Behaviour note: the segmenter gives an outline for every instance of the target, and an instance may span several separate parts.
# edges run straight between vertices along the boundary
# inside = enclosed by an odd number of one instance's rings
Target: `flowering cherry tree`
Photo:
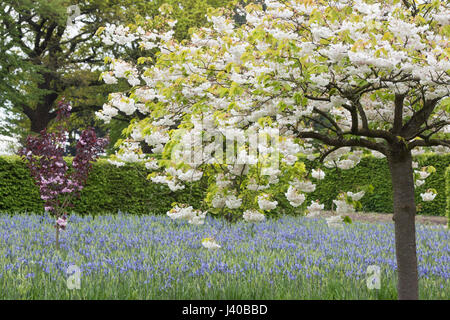
[[[93,129],[87,129],[83,131],[76,146],[77,153],[72,162],[73,171],[69,173],[68,166],[63,158],[68,139],[68,133],[65,127],[70,116],[71,105],[63,100],[58,103],[57,110],[57,120],[59,124],[56,132],[49,133],[45,128],[39,136],[28,136],[25,147],[19,152],[27,162],[31,174],[39,188],[41,198],[45,204],[45,210],[55,216],[56,222],[54,226],[56,230],[56,248],[59,249],[59,234],[60,230],[65,230],[67,223],[67,208],[73,206],[70,200],[74,197],[79,197],[88,176],[89,172],[92,167],[92,163],[104,149],[108,143],[108,139],[104,138],[97,138]]]
[[[128,129],[129,139],[117,156],[118,163],[129,160],[146,162],[156,170],[151,179],[155,182],[167,184],[173,191],[183,189],[185,184],[199,180],[206,173],[210,183],[206,201],[210,211],[228,215],[239,214],[250,220],[263,220],[258,214],[274,212],[278,204],[277,195],[284,194],[291,205],[305,209],[308,216],[314,216],[324,208],[317,202],[305,203],[305,193],[312,192],[323,176],[319,167],[308,174],[297,156],[304,154],[310,159],[318,158],[328,167],[335,167],[343,170],[353,168],[365,153],[386,158],[390,168],[394,199],[394,215],[399,299],[418,299],[418,281],[415,230],[416,209],[414,191],[433,169],[414,170],[413,155],[428,151],[444,153],[449,152],[450,74],[449,48],[450,18],[449,4],[439,1],[371,1],[357,0],[321,1],[301,0],[279,1],[267,0],[264,7],[252,4],[246,7],[246,23],[239,27],[234,25],[229,12],[221,9],[209,13],[210,26],[193,31],[190,41],[178,42],[172,39],[174,22],[165,9],[161,9],[161,17],[142,25],[113,30],[104,29],[101,37],[113,42],[136,41],[144,48],[155,48],[158,52],[156,62],[145,56],[135,61],[108,60],[111,69],[102,75],[107,83],[114,83],[116,78],[126,78],[135,87],[130,92],[113,94],[97,116],[107,121],[119,114],[141,113],[145,119],[133,121]],[[367,190],[362,188],[343,193],[334,202],[338,213],[351,211]],[[142,154],[139,148],[141,141],[152,147],[154,153],[162,153],[162,160],[157,161]],[[223,162],[222,146],[237,139],[237,146]],[[428,190],[421,198],[432,201],[435,190]],[[330,226],[340,226],[341,217],[328,220]],[[255,144],[251,132],[258,132]],[[274,159],[280,160],[276,167]]]

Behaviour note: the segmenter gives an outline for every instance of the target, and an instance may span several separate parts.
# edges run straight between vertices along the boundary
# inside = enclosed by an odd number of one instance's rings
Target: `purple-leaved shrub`
[[[36,184],[39,188],[41,199],[44,200],[45,210],[56,217],[55,227],[56,233],[56,248],[59,249],[59,234],[60,230],[65,230],[67,223],[67,207],[73,207],[72,199],[80,196],[89,174],[92,168],[92,164],[104,150],[109,142],[109,138],[98,138],[94,130],[90,128],[83,131],[76,145],[76,155],[72,161],[72,166],[73,170],[69,170],[68,166],[64,159],[64,153],[68,138],[67,124],[70,118],[71,105],[62,99],[58,104],[56,121],[59,122],[55,132],[49,132],[45,129],[41,131],[37,136],[28,135],[25,146],[18,153],[25,159]]]

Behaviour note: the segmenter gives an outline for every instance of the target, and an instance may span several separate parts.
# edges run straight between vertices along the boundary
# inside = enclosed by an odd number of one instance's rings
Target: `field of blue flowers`
[[[194,226],[184,222],[173,221],[165,216],[140,216],[123,214],[102,216],[70,216],[67,230],[61,233],[61,251],[55,251],[54,219],[48,216],[30,215],[5,215],[0,215],[0,299],[396,299],[396,285],[393,225],[385,223],[368,224],[360,223],[347,224],[341,229],[330,229],[324,219],[310,219],[302,217],[284,217],[254,224],[242,222],[231,225],[221,220],[208,217],[204,226]],[[417,233],[421,299],[450,299],[450,232],[444,229],[419,226]],[[371,290],[366,287],[368,265],[378,265],[381,269],[381,288]],[[68,269],[72,264],[80,269],[80,288],[70,290],[67,285]],[[221,248],[210,251],[202,246],[202,239],[214,237]]]

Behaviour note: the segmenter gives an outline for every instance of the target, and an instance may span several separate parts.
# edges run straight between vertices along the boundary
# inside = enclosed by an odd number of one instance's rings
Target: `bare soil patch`
[[[385,213],[376,213],[356,212],[347,214],[353,221],[357,221],[373,223],[376,222],[389,223],[393,223],[392,216],[393,218],[393,214]],[[447,217],[437,216],[430,216],[416,215],[416,223],[427,225],[447,225]],[[331,216],[336,214],[330,211],[324,211],[323,215],[327,216]]]

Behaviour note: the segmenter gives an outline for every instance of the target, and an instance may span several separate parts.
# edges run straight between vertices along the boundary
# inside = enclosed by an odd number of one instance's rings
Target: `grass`
[[[175,222],[164,216],[101,215],[99,216],[71,216],[68,228],[62,235],[60,252],[54,250],[54,231],[51,217],[35,215],[0,215],[0,299],[267,299],[396,299],[396,265],[394,251],[393,228],[391,224],[376,224],[354,223],[341,229],[330,229],[323,219],[308,219],[301,217],[287,217],[269,220],[251,227],[248,223],[227,224],[220,220],[208,218],[204,226],[193,226],[183,222]],[[450,232],[441,228],[430,228],[419,226],[417,233],[421,299],[450,299]],[[371,290],[366,287],[368,265],[378,265],[381,269],[381,289]],[[67,269],[71,264],[80,267],[81,289],[69,290],[67,286]],[[201,246],[201,239],[212,236],[223,247],[212,252]]]

